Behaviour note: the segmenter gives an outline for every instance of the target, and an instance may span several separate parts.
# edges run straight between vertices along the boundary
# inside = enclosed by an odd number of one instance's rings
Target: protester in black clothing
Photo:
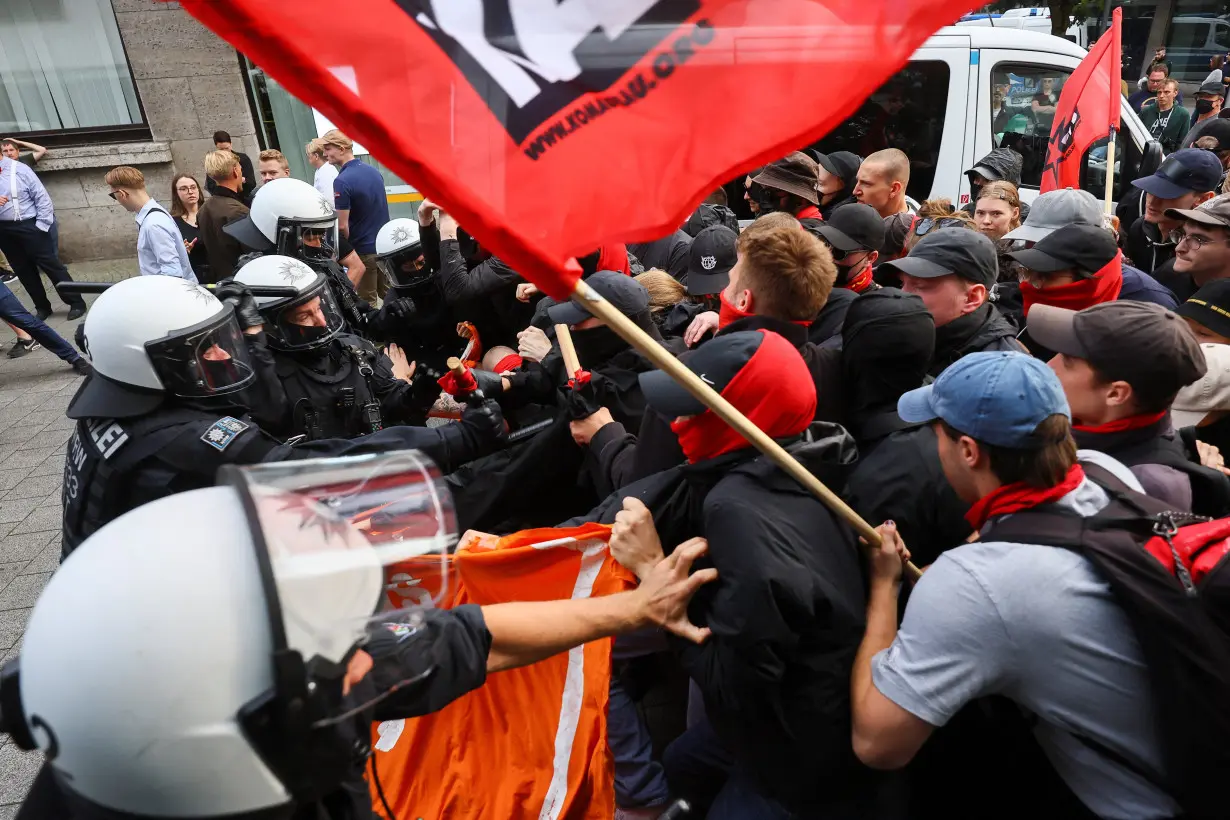
[[[646,270],[654,268],[666,271],[680,281],[684,281],[686,275],[688,249],[695,234],[681,228],[655,241],[644,243],[630,243],[626,250],[637,258]],[[694,215],[693,219],[703,210],[708,209],[712,210],[711,206],[702,205]]]
[[[200,239],[200,230],[197,219],[203,195],[198,182],[191,174],[181,174],[173,179],[170,213],[179,229],[188,252],[189,260],[194,274],[199,282],[213,282],[209,275],[208,255],[204,244]]]
[[[1195,483],[1187,474],[1202,468],[1190,463],[1172,425],[1169,409],[1180,389],[1206,374],[1205,358],[1192,332],[1177,315],[1154,304],[1118,300],[1078,311],[1037,304],[1028,316],[1028,333],[1057,354],[1048,363],[1061,382],[1071,410],[1073,431],[1078,447],[1104,452],[1129,467],[1149,495],[1184,511],[1192,511]],[[1223,514],[1212,510],[1201,514]]]
[[[1170,208],[1165,213],[1166,218],[1178,224],[1175,233],[1175,256],[1169,265],[1169,270],[1158,271],[1158,280],[1183,300],[1190,298],[1200,289],[1211,282],[1230,277],[1230,194],[1223,194],[1206,201],[1194,208]]]
[[[961,210],[974,217],[981,188],[985,183],[995,181],[1007,181],[1020,188],[1023,162],[1022,155],[1010,148],[996,148],[977,162],[974,166],[965,172],[971,188],[970,200]],[[1029,213],[1029,204],[1020,202],[1020,220],[1024,221]]]
[[[853,191],[857,183],[858,172],[863,160],[857,154],[847,151],[839,151],[827,154],[811,151],[819,166],[818,179],[818,190],[820,194],[819,212],[822,220],[830,220],[833,211],[837,208],[854,201]]]
[[[808,326],[825,303],[836,275],[830,253],[817,238],[799,229],[797,221],[785,215],[772,215],[759,219],[739,236],[737,262],[729,274],[729,283],[721,295],[721,324],[715,338],[738,331],[768,329],[782,335],[801,352],[816,388],[818,398],[816,420],[838,421],[841,410],[840,350],[823,349],[809,342]],[[589,442],[590,451],[597,457],[600,472],[614,489],[682,463],[684,455],[667,419],[649,408],[635,437],[619,424],[607,424],[594,432]]]
[[[659,370],[641,376],[647,401],[672,423],[689,463],[675,471],[678,500],[670,509],[659,507],[653,493],[629,487],[610,542],[615,558],[641,577],[680,531],[708,540],[708,557],[720,579],[713,595],[697,599],[691,612],[712,634],[700,652],[671,641],[683,666],[704,697],[705,718],[668,747],[663,760],[673,792],[689,799],[698,815],[710,818],[860,816],[872,782],[871,774],[854,762],[849,738],[848,677],[862,619],[858,609],[865,595],[854,533],[824,505],[749,446],[746,440]],[[806,366],[792,346],[776,334],[762,330],[722,335],[694,353],[688,364],[756,425],[779,440],[830,487],[840,487],[854,452],[829,425],[815,425],[816,436],[826,427],[829,439],[799,441],[815,414],[815,393]]]
[[[872,268],[878,260],[884,244],[884,221],[874,209],[862,203],[852,202],[834,210],[827,221],[815,228],[814,232],[830,248],[837,270],[836,286],[861,294],[877,289],[879,285],[874,281]]]
[[[1166,215],[1166,211],[1191,209],[1212,197],[1223,173],[1221,164],[1216,155],[1207,150],[1191,148],[1177,151],[1167,157],[1154,175],[1132,181],[1133,186],[1146,193],[1143,215],[1133,223],[1127,231],[1124,249],[1131,262],[1146,273],[1156,272],[1160,282],[1166,278],[1160,269],[1175,256],[1175,244],[1172,234],[1179,226],[1178,221]],[[1181,300],[1186,295],[1178,294]]]
[[[716,313],[720,307],[719,294],[727,287],[730,272],[737,259],[736,246],[739,234],[723,225],[713,225],[700,231],[689,246],[688,263],[682,281],[686,283],[687,298],[666,309],[660,325],[664,336],[684,338],[696,317],[703,312]],[[691,346],[696,346],[711,337],[714,328],[687,338],[691,340]]]
[[[901,275],[903,291],[919,295],[934,319],[936,328],[934,359],[928,371],[934,377],[966,354],[982,351],[1024,351],[1015,338],[1017,331],[987,300],[990,289],[995,285],[998,275],[996,248],[989,239],[976,231],[955,227],[933,231],[923,237],[905,258],[884,263],[880,266]]]
[[[232,148],[233,142],[228,132],[219,130],[214,133],[213,140],[217,151],[230,151],[238,158],[243,176],[243,182],[240,191],[240,199],[245,205],[250,204],[251,199],[257,188],[258,179],[249,156]],[[219,183],[210,176],[207,180],[206,189],[211,195],[215,194]]]
[[[731,209],[723,205],[701,204],[685,223],[682,229],[688,236],[695,238],[703,229],[717,225],[721,225],[728,228],[737,234],[740,230],[738,218]]]
[[[1197,290],[1189,299],[1178,307],[1175,313],[1184,318],[1199,342],[1230,345],[1230,279],[1216,279]]]
[[[903,394],[924,384],[934,354],[935,336],[934,320],[920,298],[893,288],[885,288],[863,294],[851,303],[842,331],[843,412],[842,424],[854,436],[862,459],[890,434],[907,427],[897,414],[897,400]]]

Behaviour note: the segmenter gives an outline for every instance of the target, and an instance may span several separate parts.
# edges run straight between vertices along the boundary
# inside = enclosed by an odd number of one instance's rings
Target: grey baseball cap
[[[1049,192],[1041,195],[1031,204],[1028,216],[1022,225],[1004,236],[1004,240],[1017,240],[1037,242],[1059,228],[1073,224],[1103,226],[1103,208],[1098,199],[1087,191],[1069,188]]]

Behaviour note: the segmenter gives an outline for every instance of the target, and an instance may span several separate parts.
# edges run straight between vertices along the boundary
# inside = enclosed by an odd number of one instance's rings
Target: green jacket
[[[1141,111],[1141,122],[1159,142],[1166,153],[1171,153],[1179,149],[1181,143],[1190,128],[1191,115],[1187,109],[1176,104],[1169,112],[1161,112],[1154,98],[1143,103]],[[1160,120],[1165,121],[1159,132],[1153,127]]]

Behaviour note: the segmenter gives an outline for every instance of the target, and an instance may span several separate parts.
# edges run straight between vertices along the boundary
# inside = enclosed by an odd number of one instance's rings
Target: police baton
[[[90,294],[101,293],[118,283],[110,282],[85,282],[75,281],[55,284],[57,291],[63,294]],[[289,286],[244,286],[253,296],[281,298],[298,296],[299,292],[296,288]],[[213,293],[217,288],[216,284],[200,285]]]

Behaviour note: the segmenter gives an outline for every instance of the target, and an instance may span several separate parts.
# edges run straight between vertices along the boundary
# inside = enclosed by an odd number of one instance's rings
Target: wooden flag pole
[[[601,319],[619,335],[649,359],[656,367],[665,372],[783,470],[816,496],[837,515],[844,519],[869,543],[876,546],[880,544],[879,534],[839,497],[797,461],[782,447],[632,321],[621,313],[583,281],[579,279],[574,288],[573,296],[591,314]],[[905,568],[906,577],[917,581],[922,571],[908,561]]]
[[[565,367],[566,376],[570,379],[575,378],[577,372],[582,369],[571,337],[569,328],[567,324],[556,324],[554,327],[561,354]]]
[[[1106,215],[1114,215],[1113,196],[1114,172],[1117,133],[1117,128],[1111,127],[1107,147],[1104,205]],[[1119,93],[1117,87],[1114,93]]]

